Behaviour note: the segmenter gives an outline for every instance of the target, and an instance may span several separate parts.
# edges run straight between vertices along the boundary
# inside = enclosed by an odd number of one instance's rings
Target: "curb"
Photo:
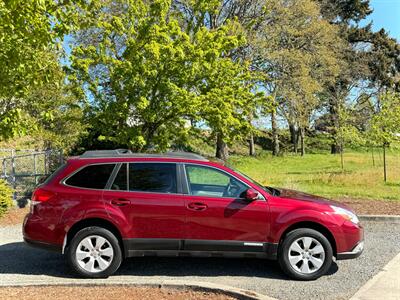
[[[358,215],[359,219],[363,221],[368,221],[385,222],[400,223],[400,215]]]
[[[0,285],[0,287],[19,287],[36,286],[40,287],[51,286],[114,286],[150,287],[159,288],[190,289],[200,291],[215,292],[227,295],[242,300],[276,300],[276,299],[256,292],[224,285],[193,281],[178,281],[174,280],[156,281],[131,282],[121,283],[121,281],[112,280],[103,280],[71,280],[68,282],[62,283],[38,281],[30,281],[7,285]]]
[[[399,253],[381,269],[381,271],[374,276],[355,293],[350,299],[351,300],[376,299],[377,299],[376,291],[377,289],[379,294],[382,299],[398,299],[396,292],[396,289],[393,288],[393,286],[383,286],[377,282],[383,279],[389,282],[391,278],[386,277],[389,272],[393,272],[393,269],[397,269],[400,264],[400,253]],[[395,286],[396,282],[391,283]],[[378,285],[378,288],[375,286]],[[397,287],[397,291],[399,290]]]

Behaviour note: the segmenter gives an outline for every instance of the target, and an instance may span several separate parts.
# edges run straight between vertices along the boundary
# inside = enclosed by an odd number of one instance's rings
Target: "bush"
[[[13,191],[9,186],[4,180],[0,180],[0,217],[5,213],[6,213],[9,208],[13,206],[12,195],[13,195]]]

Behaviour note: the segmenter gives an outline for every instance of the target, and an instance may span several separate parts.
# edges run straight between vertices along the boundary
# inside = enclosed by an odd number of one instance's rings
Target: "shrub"
[[[12,195],[13,195],[13,191],[9,186],[4,180],[0,180],[0,217],[5,213],[6,213],[9,208],[13,206]]]

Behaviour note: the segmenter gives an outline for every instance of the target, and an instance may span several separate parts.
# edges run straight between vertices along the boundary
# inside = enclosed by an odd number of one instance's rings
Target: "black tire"
[[[318,278],[327,273],[332,263],[332,259],[333,255],[332,247],[328,239],[324,235],[317,231],[312,229],[304,228],[300,228],[292,231],[287,234],[279,246],[278,253],[278,260],[281,267],[286,274],[292,278],[298,280],[314,280]],[[321,267],[315,271],[311,273],[307,274],[300,272],[293,267],[292,266],[289,261],[289,251],[290,247],[294,242],[303,237],[310,237],[318,241],[322,246],[325,252],[325,258],[323,263]],[[300,265],[305,262],[299,262]]]
[[[73,271],[83,277],[88,278],[105,278],[113,274],[119,268],[122,261],[122,253],[119,241],[118,240],[113,233],[106,229],[99,227],[91,226],[93,227],[88,227],[81,230],[73,237],[66,250],[66,257],[69,264]],[[101,271],[90,272],[81,267],[76,257],[76,252],[79,245],[83,240],[90,236],[99,236],[106,239],[107,243],[106,246],[111,246],[113,251],[113,256],[108,260],[109,266],[105,269]]]

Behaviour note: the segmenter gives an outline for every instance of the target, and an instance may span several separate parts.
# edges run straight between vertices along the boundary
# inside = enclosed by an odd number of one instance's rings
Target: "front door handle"
[[[187,207],[188,209],[196,211],[203,211],[207,209],[209,207],[205,204],[200,202],[192,202],[187,205]]]
[[[122,198],[118,198],[120,199],[114,199],[110,202],[114,205],[119,206],[124,206],[130,204],[130,200]]]

